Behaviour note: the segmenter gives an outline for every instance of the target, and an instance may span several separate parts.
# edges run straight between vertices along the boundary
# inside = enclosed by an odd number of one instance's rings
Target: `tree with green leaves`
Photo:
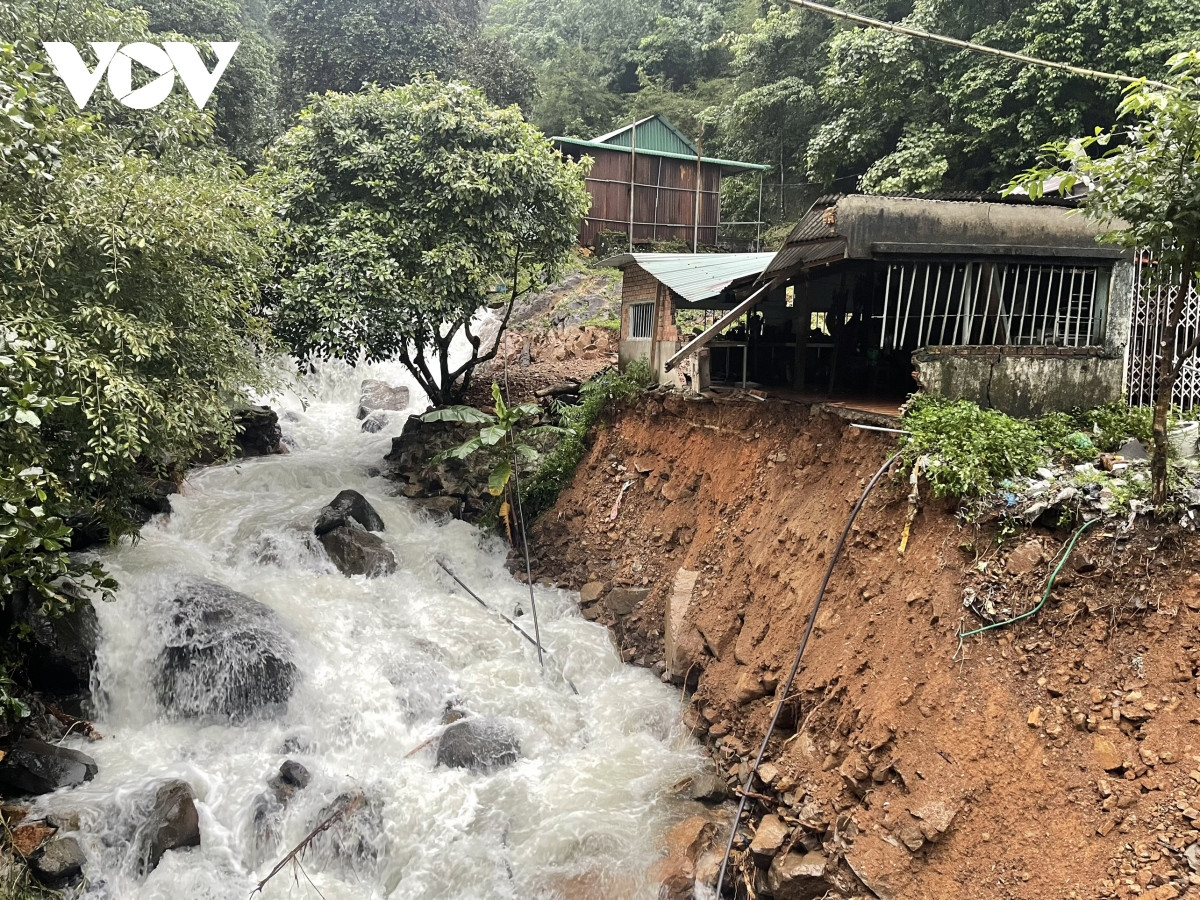
[[[294,111],[304,105],[307,95],[331,91],[349,93],[360,90],[367,82],[386,87],[405,84],[418,74],[431,73],[446,76],[454,74],[461,55],[478,28],[480,0],[272,0],[268,22],[279,39],[285,101]]]
[[[578,224],[589,203],[583,184],[584,166],[566,161],[514,108],[497,109],[470,86],[423,77],[408,85],[387,90],[374,87],[353,95],[327,93],[301,114],[299,122],[271,151],[265,177],[277,192],[280,217],[285,226],[277,260],[278,288],[268,307],[274,329],[299,358],[400,359],[436,406],[457,401],[467,390],[474,367],[494,356],[516,299],[549,283],[558,273],[576,239]],[[501,306],[499,328],[489,347],[472,325],[478,311],[488,303]],[[451,345],[460,334],[468,347],[467,360],[453,365]]]
[[[1186,362],[1200,350],[1200,335],[1184,330],[1183,317],[1189,291],[1200,279],[1200,51],[1193,50],[1171,58],[1166,86],[1137,82],[1126,91],[1117,113],[1126,123],[1109,130],[1043,147],[1043,163],[1026,172],[1012,185],[1024,187],[1034,199],[1040,197],[1049,178],[1061,178],[1061,189],[1067,193],[1082,179],[1091,188],[1084,203],[1085,212],[1107,229],[1103,239],[1129,249],[1153,253],[1154,263],[1144,268],[1147,289],[1171,292],[1172,299],[1162,311],[1154,394],[1152,477],[1154,504],[1161,505],[1168,499],[1168,420],[1174,387]]]
[[[140,16],[115,10],[99,0],[23,0],[0,11],[0,68],[0,447],[0,599],[7,599],[19,582],[39,593],[49,611],[70,600],[60,590],[68,518],[93,520],[114,537],[134,532],[129,500],[144,493],[147,480],[168,476],[203,451],[233,445],[232,407],[245,403],[247,389],[266,388],[259,352],[271,339],[252,311],[264,256],[260,244],[272,219],[235,164],[213,141],[211,119],[178,93],[155,110],[134,111],[98,94],[84,116],[41,60],[40,39],[84,40],[103,25],[106,37],[130,41],[150,38]]]

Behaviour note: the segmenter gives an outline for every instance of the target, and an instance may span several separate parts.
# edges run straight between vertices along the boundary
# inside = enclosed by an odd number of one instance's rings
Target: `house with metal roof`
[[[564,156],[577,160],[587,155],[594,163],[585,183],[593,203],[581,226],[579,239],[582,246],[596,247],[601,232],[622,232],[630,249],[637,245],[676,241],[693,248],[718,246],[721,232],[721,195],[724,178],[747,174],[758,174],[761,195],[761,176],[768,166],[704,156],[701,148],[661,115],[652,115],[616,130],[589,140],[558,136],[551,139]]]
[[[690,377],[690,369],[684,369],[689,378],[682,378],[680,370],[669,374],[664,364],[679,350],[681,337],[715,319],[748,293],[755,282],[775,257],[773,253],[627,253],[605,260],[604,264],[622,270],[621,333],[619,344],[619,360],[622,368],[635,360],[647,361],[662,383],[684,386]]]
[[[898,403],[915,391],[965,398],[1018,415],[1102,404],[1123,397],[1136,265],[1130,253],[1096,241],[1102,229],[1072,211],[1070,201],[1032,203],[1026,198],[973,195],[942,198],[847,195],[822,198],[797,224],[779,251],[763,265],[760,254],[694,255],[690,267],[636,253],[617,259],[631,284],[623,295],[622,358],[648,357],[664,382],[688,383],[695,389],[722,382],[829,397],[877,398]],[[657,342],[635,347],[634,340]]]

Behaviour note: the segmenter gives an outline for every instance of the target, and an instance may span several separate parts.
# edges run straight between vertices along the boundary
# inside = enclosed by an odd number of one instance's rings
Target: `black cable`
[[[753,765],[750,770],[743,786],[737,812],[733,821],[721,865],[716,888],[716,897],[720,898],[727,867],[741,817],[744,812],[753,779],[763,758],[791,688],[815,624],[816,619],[835,566],[842,552],[848,534],[868,495],[885,473],[900,457],[901,453],[896,453],[883,463],[867,485],[853,508],[831,557],[807,623],[806,629],[772,717]]]

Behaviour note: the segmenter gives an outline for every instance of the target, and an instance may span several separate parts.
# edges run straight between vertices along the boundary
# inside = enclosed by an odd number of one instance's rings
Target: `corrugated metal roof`
[[[592,139],[595,143],[603,143],[615,146],[630,147],[632,137],[636,131],[637,151],[655,151],[688,155],[694,158],[697,153],[696,145],[663,116],[656,114]]]
[[[776,275],[797,266],[808,268],[825,263],[844,259],[846,255],[847,240],[839,235],[827,239],[786,245],[776,254],[768,267],[764,270],[763,278]]]
[[[635,263],[686,300],[695,303],[718,296],[730,285],[739,280],[759,276],[775,255],[771,253],[689,254],[645,253],[625,254],[606,260],[601,264],[623,269]]]
[[[627,153],[631,152],[630,147],[560,136],[556,136],[550,139],[554,144]],[[716,165],[735,171],[766,171],[771,168],[765,165],[707,157],[700,157],[703,163]],[[637,156],[654,156],[695,162],[696,156],[653,150],[645,150],[640,145],[636,150]]]

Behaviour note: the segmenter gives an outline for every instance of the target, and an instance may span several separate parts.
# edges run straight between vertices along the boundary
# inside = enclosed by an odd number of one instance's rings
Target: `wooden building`
[[[585,183],[593,201],[590,211],[581,224],[580,245],[595,247],[600,232],[623,232],[632,245],[679,240],[691,248],[717,246],[721,222],[720,199],[723,178],[757,172],[760,179],[767,166],[702,156],[696,145],[662,116],[654,115],[592,140],[558,137],[551,139],[563,154],[575,160],[588,155],[595,162]]]

